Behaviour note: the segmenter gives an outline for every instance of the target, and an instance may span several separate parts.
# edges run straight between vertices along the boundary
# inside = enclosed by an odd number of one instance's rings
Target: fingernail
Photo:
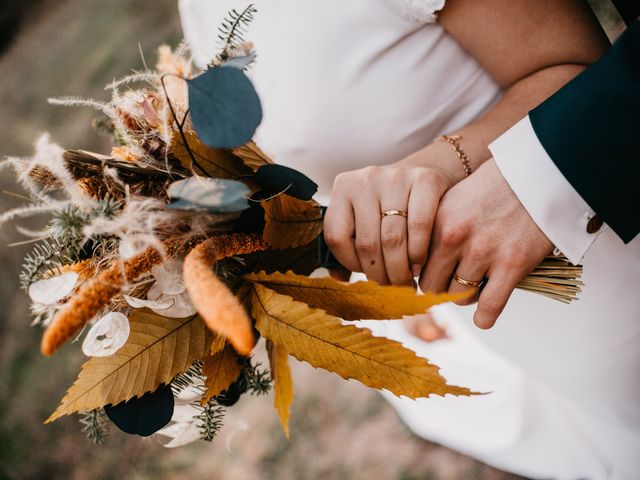
[[[419,264],[413,264],[411,267],[411,271],[413,276],[416,277],[420,275],[422,268],[423,267]]]

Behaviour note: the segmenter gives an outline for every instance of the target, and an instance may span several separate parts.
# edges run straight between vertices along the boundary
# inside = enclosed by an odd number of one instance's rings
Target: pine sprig
[[[50,223],[49,230],[51,237],[43,240],[35,246],[31,252],[25,256],[22,271],[19,277],[21,288],[27,291],[31,284],[49,275],[55,275],[59,273],[62,266],[71,264],[81,260],[83,248],[86,239],[83,230],[93,219],[101,217],[106,218],[112,218],[121,210],[121,204],[115,200],[107,197],[98,201],[95,207],[86,212],[73,205],[67,206],[55,212]],[[113,248],[114,240],[108,237],[100,236],[92,239],[91,248],[93,254],[101,250],[105,252]]]
[[[212,399],[203,407],[198,407],[202,409],[201,413],[194,417],[197,422],[197,426],[200,432],[200,436],[201,440],[209,442],[213,441],[216,436],[223,425],[223,421],[226,411],[224,407],[219,405]]]
[[[218,37],[223,48],[216,58],[220,61],[226,61],[231,57],[230,52],[234,49],[240,47],[244,42],[244,36],[257,11],[254,4],[250,4],[240,13],[234,9],[229,12],[218,29]]]
[[[59,273],[61,266],[73,263],[78,260],[78,246],[53,238],[55,239],[45,239],[35,246],[32,251],[25,256],[24,262],[19,277],[21,288],[28,290],[29,286],[36,281],[41,279],[48,274],[55,275]]]
[[[254,395],[258,396],[266,394],[271,390],[272,384],[271,376],[268,369],[260,369],[262,364],[258,361],[254,366],[251,356],[240,361],[243,365],[242,374],[246,381],[248,390]]]
[[[197,360],[184,372],[180,373],[172,380],[171,385],[174,396],[176,396],[189,387],[197,383],[202,385],[203,381],[202,369],[203,363],[201,360]]]
[[[103,409],[96,409],[88,412],[81,412],[79,420],[82,426],[82,430],[90,441],[91,440],[95,445],[103,445],[108,432],[108,421]]]
[[[64,239],[68,238],[72,240],[82,236],[82,230],[89,220],[89,215],[76,206],[74,205],[69,205],[54,213],[50,226],[51,235],[55,238]]]

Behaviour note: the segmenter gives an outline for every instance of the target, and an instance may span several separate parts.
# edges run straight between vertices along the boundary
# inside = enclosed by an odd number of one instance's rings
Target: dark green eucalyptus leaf
[[[175,209],[205,211],[211,213],[237,213],[249,208],[248,198],[251,193],[248,187],[243,183],[232,180],[194,176],[189,178],[177,181],[171,184],[168,189],[168,196],[175,201],[167,206]]]
[[[148,436],[156,432],[168,424],[173,415],[174,407],[174,398],[170,385],[162,385],[153,392],[147,392],[143,396],[118,404],[114,406],[108,405],[104,407],[105,412],[109,418],[118,428],[127,433],[143,436]]]
[[[189,94],[189,107],[193,126],[201,141],[212,147],[219,148],[233,148],[248,142],[253,136],[262,119],[262,110],[259,98],[252,83],[241,69],[230,66],[221,66],[216,68],[211,68],[200,75],[187,81]]]
[[[302,200],[310,200],[318,189],[318,185],[305,175],[296,170],[282,165],[272,164],[261,166],[251,178],[264,189],[271,194],[283,192],[289,195]]]

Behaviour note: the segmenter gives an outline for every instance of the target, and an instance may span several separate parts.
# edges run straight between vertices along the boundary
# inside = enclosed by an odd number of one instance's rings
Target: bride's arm
[[[502,133],[596,60],[608,49],[609,43],[585,0],[447,0],[438,20],[448,33],[458,41],[505,90],[504,96],[480,118],[460,130],[449,134],[462,135],[461,145],[471,161],[472,170],[491,157],[487,146]],[[445,162],[457,182],[465,176],[458,159],[452,154],[451,147],[437,141],[399,163],[404,166],[438,164]]]
[[[461,136],[460,145],[468,157],[473,172],[491,156],[487,146],[522,117],[592,63],[606,50],[609,44],[584,0],[448,0],[440,15],[441,24],[480,64],[505,90],[504,96],[480,118],[460,130],[447,133]],[[337,259],[349,270],[362,271],[379,283],[410,284],[426,261],[431,232],[438,204],[444,192],[466,176],[460,160],[450,145],[437,141],[393,165],[367,168],[342,174],[336,178],[324,226],[325,239]],[[396,215],[381,217],[381,211],[406,211],[406,218]]]

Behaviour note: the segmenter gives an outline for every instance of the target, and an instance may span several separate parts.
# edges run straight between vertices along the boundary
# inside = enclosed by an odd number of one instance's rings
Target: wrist
[[[440,174],[447,185],[449,189],[466,177],[465,170],[463,165],[449,144],[439,141],[435,141],[422,149],[395,163],[394,166],[401,168],[409,168],[422,167],[431,169]]]

